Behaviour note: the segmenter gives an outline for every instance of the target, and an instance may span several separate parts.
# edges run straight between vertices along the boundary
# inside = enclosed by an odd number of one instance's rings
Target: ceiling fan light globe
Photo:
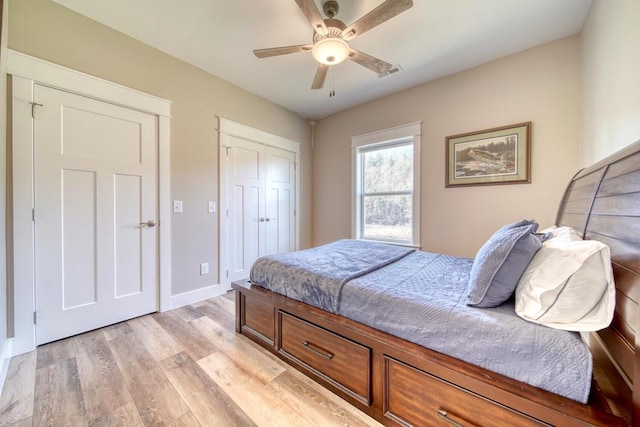
[[[312,55],[317,62],[327,65],[333,65],[341,63],[348,57],[350,50],[348,43],[342,39],[330,37],[328,38],[322,39],[316,42],[312,50]]]

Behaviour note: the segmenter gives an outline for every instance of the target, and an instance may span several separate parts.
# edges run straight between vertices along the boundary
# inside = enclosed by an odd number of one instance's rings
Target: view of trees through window
[[[412,241],[412,233],[413,149],[412,144],[408,143],[362,152],[361,156],[362,164],[362,237],[372,239]]]

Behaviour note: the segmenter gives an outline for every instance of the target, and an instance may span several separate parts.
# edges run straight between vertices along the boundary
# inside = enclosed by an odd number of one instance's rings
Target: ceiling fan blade
[[[309,21],[316,32],[322,35],[327,35],[327,28],[323,19],[320,13],[315,4],[314,0],[295,0],[299,7],[305,15]]]
[[[349,59],[369,69],[379,75],[383,75],[389,72],[393,65],[374,57],[354,49],[350,49]]]
[[[316,90],[317,89],[322,89],[329,69],[329,66],[324,64],[318,64],[317,72],[316,72],[311,88],[312,89]]]
[[[288,46],[271,48],[261,49],[257,49],[253,51],[256,57],[263,58],[282,55],[296,53],[311,51],[314,45],[297,45],[293,46]]]
[[[413,6],[413,0],[387,0],[344,30],[341,37],[346,40],[351,40],[356,37],[361,35],[366,32],[388,20],[407,10]]]

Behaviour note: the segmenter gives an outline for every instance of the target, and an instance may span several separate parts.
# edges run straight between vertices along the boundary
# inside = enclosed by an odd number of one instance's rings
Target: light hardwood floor
[[[38,347],[36,351],[13,358],[10,363],[7,377],[0,400],[0,426],[140,426],[144,425],[195,426],[380,426],[380,424],[244,337],[234,333],[234,296],[232,292],[226,295],[164,313],[157,313]]]

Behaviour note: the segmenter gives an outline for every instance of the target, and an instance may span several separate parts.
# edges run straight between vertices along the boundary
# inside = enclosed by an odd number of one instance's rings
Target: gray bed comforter
[[[473,260],[464,258],[421,252],[408,252],[401,255],[387,257],[393,261],[380,262],[373,268],[363,268],[364,258],[348,243],[338,243],[342,254],[363,261],[347,271],[339,273],[338,252],[327,254],[330,260],[323,260],[323,252],[331,252],[335,247],[331,245],[310,250],[303,256],[297,255],[293,258],[301,263],[312,262],[313,275],[322,276],[325,266],[331,266],[330,280],[311,277],[304,266],[291,261],[291,253],[269,257],[268,267],[263,261],[257,262],[256,275],[252,271],[251,279],[254,283],[295,299],[341,315],[423,346],[495,372],[583,403],[587,401],[591,385],[592,359],[590,351],[577,333],[553,329],[527,322],[516,315],[512,301],[490,310],[466,306],[467,285]],[[280,257],[286,259],[279,267],[274,267]],[[287,264],[295,264],[293,269],[288,269]],[[356,244],[358,250],[367,250]]]
[[[322,246],[300,251],[261,257],[253,265],[249,276],[252,282],[293,299],[307,303],[337,314],[342,289],[345,283],[400,259],[415,250],[390,245],[344,239]]]

